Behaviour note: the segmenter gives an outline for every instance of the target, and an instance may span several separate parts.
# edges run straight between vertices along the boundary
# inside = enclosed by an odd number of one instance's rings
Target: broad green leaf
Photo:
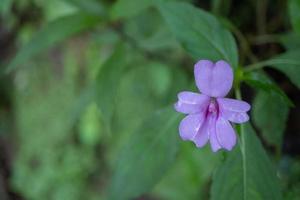
[[[269,66],[278,70],[285,74],[300,90],[300,51],[299,49],[297,50],[291,50],[276,57],[270,60],[269,61]]]
[[[182,44],[185,49],[197,60],[202,59],[210,59],[215,61],[222,59],[228,61],[232,66],[232,67],[236,68],[238,64],[238,56],[236,44],[234,39],[231,33],[223,27],[216,17],[203,10],[197,8],[193,6],[186,3],[171,2],[167,3],[162,3],[158,4],[159,9],[162,15],[165,19],[168,25],[177,38]]]
[[[155,187],[153,191],[154,195],[159,197],[164,200],[193,200],[206,199],[200,197],[207,197],[207,185],[211,179],[211,175],[214,170],[219,162],[222,155],[213,153],[209,145],[207,145],[203,148],[199,149],[191,142],[181,141],[181,147],[177,156],[176,161],[172,167],[164,177]]]
[[[115,98],[114,110],[112,120],[111,133],[109,152],[109,162],[111,165],[119,159],[119,153],[129,137],[133,134],[144,121],[147,118],[157,109],[173,103],[176,96],[171,94],[170,91],[175,90],[173,87],[180,82],[182,78],[181,73],[175,80],[173,76],[173,70],[172,68],[156,62],[151,62],[143,60],[139,61],[130,61],[128,65],[120,80],[117,94]],[[172,96],[172,99],[166,98]],[[182,85],[176,87],[176,89]]]
[[[279,38],[280,42],[283,44],[285,48],[289,50],[298,49],[300,48],[300,37],[297,33],[293,32],[288,32],[288,33],[280,35]]]
[[[60,18],[51,22],[44,27],[33,37],[31,41],[20,49],[15,57],[12,61],[8,66],[7,71],[9,72],[18,67],[19,67],[32,57],[48,49],[58,43],[78,33],[89,29],[97,24],[99,20],[98,17],[91,16],[78,13],[71,15]]]
[[[8,12],[9,14],[12,6],[13,1],[11,0],[1,0],[0,3],[0,14],[2,17],[5,16],[3,17],[7,16]]]
[[[268,93],[263,91],[259,91],[256,96],[253,103],[252,108],[252,118],[256,126],[260,129],[263,136],[269,143],[275,145],[280,148],[282,143],[283,133],[285,129],[285,125],[287,120],[288,114],[289,109],[287,104],[280,98],[276,94]]]
[[[129,138],[128,142],[120,153],[119,159],[116,165],[109,190],[109,200],[117,200],[121,199],[126,200],[135,198],[148,191],[157,183],[171,166],[174,161],[178,146],[178,132],[177,128],[179,120],[179,115],[174,112],[173,108],[169,107],[158,112],[153,115],[143,123],[137,131]]]
[[[212,200],[254,200],[263,200],[267,199],[278,200],[282,199],[278,178],[270,160],[267,155],[263,147],[250,124],[241,125],[241,149],[237,148],[232,152],[229,155],[224,164],[219,167],[213,178],[213,183],[211,191]]]
[[[101,3],[99,1],[95,0],[83,0],[85,1],[79,0],[63,0],[65,1],[81,9],[81,10],[90,14],[101,16],[104,15],[105,11],[105,9]]]
[[[288,3],[289,9],[290,19],[294,30],[298,33],[300,34],[300,0],[289,0],[289,5]]]
[[[96,101],[108,126],[110,126],[110,121],[112,117],[114,110],[116,97],[119,86],[120,80],[127,65],[128,58],[124,46],[117,46],[115,51],[107,61],[103,65],[98,73],[97,77],[96,86]]]
[[[43,10],[44,22],[44,24],[47,24],[55,20],[59,19],[63,17],[72,15],[78,12],[79,9],[75,6],[62,0],[53,0],[51,1],[45,1],[41,6]]]
[[[124,26],[124,32],[130,37],[135,39],[136,43],[142,48],[148,51],[152,51],[161,54],[156,51],[164,49],[165,50],[161,52],[169,55],[170,57],[170,52],[174,52],[176,50],[181,49],[176,40],[175,37],[170,37],[170,31],[165,24],[161,15],[159,15],[158,10],[149,9],[144,11],[137,16],[129,19],[125,21]],[[166,53],[166,48],[171,49]],[[147,26],[144,25],[147,24]]]
[[[153,4],[153,0],[118,0],[113,6],[110,13],[112,18],[114,19],[123,18],[127,18],[132,17],[138,14],[148,7],[152,4]]]
[[[273,82],[269,76],[268,78],[268,75],[262,72],[249,72],[251,73],[246,73],[244,77],[244,80],[247,84],[256,89],[265,91],[266,92],[271,94],[272,93],[277,94],[286,104],[290,106],[294,106],[293,102],[292,102],[282,89],[278,87],[274,81]]]

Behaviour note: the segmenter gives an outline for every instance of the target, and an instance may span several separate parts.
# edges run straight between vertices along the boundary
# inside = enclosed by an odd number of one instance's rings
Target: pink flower
[[[202,94],[186,91],[180,92],[178,95],[178,101],[175,105],[176,111],[186,114],[188,114],[181,122],[179,126],[180,137],[184,140],[190,140],[194,142],[198,148],[205,146],[209,139],[212,150],[215,152],[222,148],[230,151],[236,145],[236,134],[230,122],[239,123],[243,123],[249,120],[249,117],[246,112],[250,110],[250,105],[246,102],[234,99],[224,98],[231,89],[233,81],[233,73],[232,69],[228,63],[222,60],[215,63],[208,60],[200,60],[195,64],[194,73],[197,87]]]

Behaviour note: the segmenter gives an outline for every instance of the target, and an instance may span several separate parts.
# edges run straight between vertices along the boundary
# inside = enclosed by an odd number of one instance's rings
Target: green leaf
[[[295,49],[299,49],[300,45],[300,38],[298,34],[294,32],[290,32],[283,34],[279,36],[279,39],[282,44],[283,44],[286,49],[291,50]]]
[[[269,76],[268,78],[268,75],[262,72],[249,72],[251,73],[246,73],[244,77],[244,81],[250,86],[256,89],[265,91],[266,92],[271,94],[272,93],[277,94],[279,98],[281,98],[285,103],[286,104],[292,107],[293,106],[294,106],[293,102],[292,102],[282,89],[278,87],[274,81],[273,82]]]
[[[220,162],[221,154],[216,154],[212,152],[210,146],[208,145],[201,149],[195,148],[195,145],[191,142],[180,141],[181,146],[176,161],[172,167],[160,182],[155,187],[153,191],[154,195],[159,197],[164,200],[193,200],[206,199],[207,193],[207,184],[210,182],[212,173]]]
[[[252,118],[256,126],[260,129],[263,136],[269,143],[275,145],[279,148],[281,147],[283,134],[285,129],[285,125],[287,120],[289,109],[286,103],[280,98],[276,94],[272,94],[264,92],[265,91],[261,91],[257,93],[252,106]]]
[[[3,17],[7,16],[10,12],[12,5],[13,1],[11,0],[1,0],[0,3],[0,15]]]
[[[111,16],[113,19],[126,18],[132,17],[138,14],[150,6],[154,2],[151,0],[118,0],[113,6],[111,10]]]
[[[259,200],[263,200],[267,199],[278,200],[282,199],[278,178],[276,177],[276,173],[269,158],[250,124],[249,123],[241,126],[241,149],[235,148],[235,150],[230,153],[226,161],[217,171],[214,175],[213,180],[212,188],[211,190],[212,200],[253,200],[251,199]]]
[[[289,0],[289,5],[288,3],[289,9],[290,19],[294,30],[299,34],[300,34],[300,0]]]
[[[66,16],[53,21],[48,24],[37,33],[36,34],[29,43],[24,46],[18,51],[16,56],[8,66],[6,71],[9,72],[20,66],[32,57],[46,50],[60,42],[80,32],[87,30],[96,25],[99,21],[98,17],[92,16],[77,13],[72,15]]]
[[[185,49],[197,60],[202,59],[210,59],[215,61],[222,59],[228,61],[232,66],[232,67],[236,68],[238,64],[238,56],[236,44],[234,39],[231,33],[223,27],[216,17],[203,10],[197,8],[193,6],[186,3],[170,2],[172,3],[162,3],[158,4],[159,9],[162,15],[165,19],[167,23],[171,30],[177,38],[182,44]]]
[[[132,136],[122,150],[116,165],[109,190],[109,200],[115,200],[124,199],[122,200],[132,199],[152,189],[152,188],[162,177],[165,173],[172,165],[173,161],[174,161],[178,146],[178,132],[177,128],[179,120],[179,115],[174,112],[173,108],[169,107],[156,113],[146,120]]]
[[[277,57],[270,60],[269,61],[269,66],[278,70],[285,74],[292,82],[293,83],[300,89],[300,61],[299,54],[300,56],[300,51],[299,49],[297,50],[292,50],[288,51],[285,53],[278,56]]]
[[[121,78],[124,70],[127,66],[128,57],[125,52],[125,47],[121,45],[117,47],[115,51],[108,60],[104,63],[99,72],[97,76],[96,87],[96,98],[97,103],[108,126],[110,126],[110,121],[112,117],[114,111],[115,105],[115,101]]]
[[[95,15],[101,16],[104,15],[105,11],[105,9],[101,3],[99,1],[95,0],[83,0],[85,1],[79,0],[63,0],[79,8],[84,12],[86,12],[90,14]]]

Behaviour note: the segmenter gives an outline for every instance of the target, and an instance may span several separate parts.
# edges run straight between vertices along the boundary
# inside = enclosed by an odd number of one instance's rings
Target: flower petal
[[[176,111],[187,114],[191,114],[198,113],[204,111],[207,107],[209,103],[210,97],[209,97],[205,95],[192,92],[184,91],[185,92],[180,92],[178,95],[178,101],[174,106]]]
[[[249,117],[247,113],[243,112],[238,112],[226,111],[227,110],[223,111],[222,110],[221,115],[222,117],[232,122],[237,123],[244,123],[248,121],[249,119]]]
[[[221,117],[219,117],[216,122],[216,133],[217,139],[220,145],[227,150],[232,150],[236,143],[236,135],[234,130],[230,123],[225,119]]]
[[[209,138],[209,121],[206,119],[205,119],[202,125],[197,133],[193,139],[193,141],[196,145],[199,148],[203,147],[207,142]]]
[[[249,117],[247,113],[246,112],[250,110],[251,107],[247,102],[239,100],[226,98],[217,98],[217,101],[218,103],[221,116],[230,121],[236,123],[243,123],[249,120]]]
[[[209,134],[211,148],[213,152],[217,152],[218,150],[222,148],[217,138],[216,131],[216,120],[217,119],[213,118],[211,119],[210,120],[209,128],[210,132],[210,136]]]
[[[179,131],[180,135],[183,140],[193,140],[194,137],[198,132],[204,120],[204,113],[199,113],[201,114],[191,114],[185,117],[180,123],[179,127]]]
[[[217,101],[220,108],[224,110],[236,112],[245,112],[249,111],[251,107],[247,102],[239,100],[227,98],[217,98]]]
[[[214,64],[211,61],[207,60],[201,60],[195,64],[194,72],[195,76],[196,84],[201,93],[205,94],[212,97],[223,97],[227,95],[230,90],[232,86],[233,78],[233,72],[229,64],[226,62],[222,60],[219,61]]]

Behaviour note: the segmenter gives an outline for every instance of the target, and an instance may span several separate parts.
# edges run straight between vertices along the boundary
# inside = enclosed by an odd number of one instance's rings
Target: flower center
[[[209,104],[207,112],[208,112],[208,114],[214,115],[218,115],[219,107],[218,109],[218,104],[216,100],[217,99],[212,98]]]

